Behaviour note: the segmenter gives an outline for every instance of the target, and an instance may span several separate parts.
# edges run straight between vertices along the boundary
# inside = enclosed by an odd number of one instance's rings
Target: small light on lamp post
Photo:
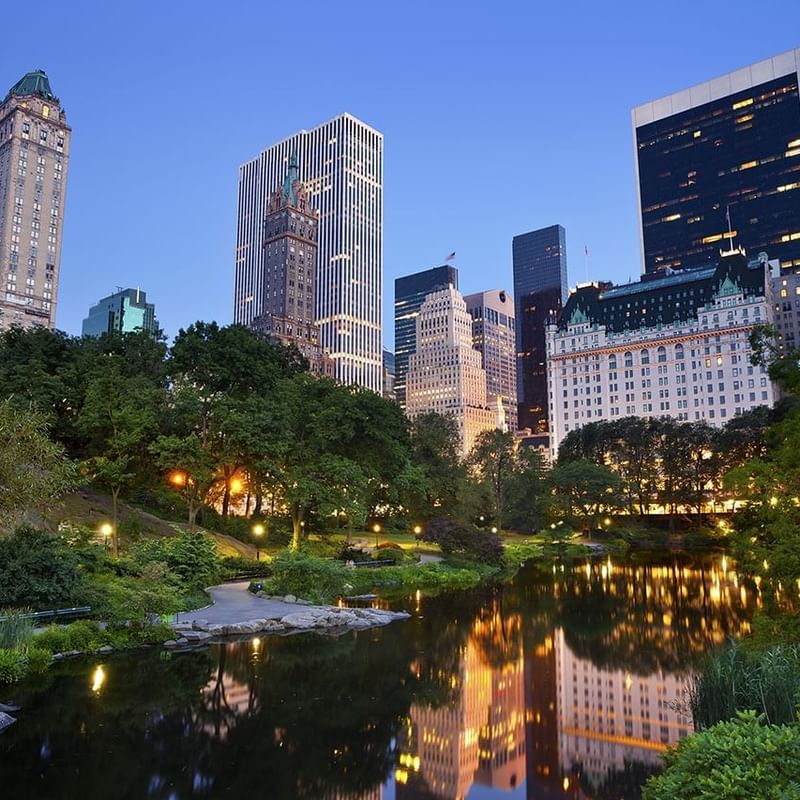
[[[259,538],[264,534],[265,530],[264,525],[260,523],[256,523],[252,528],[252,532],[256,540],[256,560],[260,560]]]
[[[112,536],[114,530],[112,524],[107,522],[100,525],[100,532],[104,539],[104,543],[106,548],[108,548],[109,544],[110,537]]]
[[[169,480],[173,485],[177,487],[181,487],[185,485],[186,481],[186,474],[179,471],[175,471],[170,475]]]
[[[379,542],[378,538],[381,528],[380,524],[376,523],[373,526],[373,532],[375,533],[376,541],[376,550],[378,547]]]
[[[496,526],[492,526],[491,530],[492,534],[496,534],[498,533],[498,529]]]

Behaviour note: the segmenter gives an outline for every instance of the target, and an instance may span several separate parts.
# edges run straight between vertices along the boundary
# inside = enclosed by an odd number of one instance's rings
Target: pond
[[[66,662],[12,692],[23,707],[17,722],[0,737],[0,775],[3,800],[67,798],[303,798],[349,800],[596,798],[638,798],[643,780],[659,768],[661,752],[693,730],[684,698],[691,670],[705,651],[729,637],[747,632],[757,598],[739,580],[724,557],[661,556],[620,563],[609,560],[546,567],[529,565],[507,586],[428,597],[417,595],[391,603],[414,614],[411,620],[334,639],[313,635],[256,638],[168,656],[156,650]]]

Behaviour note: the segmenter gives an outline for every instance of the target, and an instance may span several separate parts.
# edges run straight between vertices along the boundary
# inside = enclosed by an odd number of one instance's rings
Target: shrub
[[[53,624],[49,626],[36,636],[35,646],[48,652],[53,653],[65,652],[71,650],[69,634],[68,635],[67,628]]]
[[[498,563],[502,557],[503,548],[501,539],[495,534],[480,531],[475,528],[455,521],[449,518],[437,518],[430,521],[419,538],[423,541],[433,542],[439,545],[443,553],[462,556],[485,563]]]
[[[60,536],[45,531],[23,527],[7,538],[0,539],[0,605],[13,606],[29,605],[39,609],[66,605],[72,600],[81,582],[77,556]]]
[[[249,558],[242,556],[231,556],[221,559],[221,569],[223,576],[227,578],[239,574],[257,572],[261,575],[267,576],[271,574],[268,561],[263,559],[259,560]]]
[[[104,631],[101,631],[96,623],[89,621],[78,621],[66,626],[50,625],[34,638],[32,648],[42,650],[51,654],[76,650],[83,652],[91,652],[107,642],[107,637]]]
[[[800,645],[788,646],[776,646],[758,655],[749,656],[740,644],[733,642],[726,647],[716,651],[709,656],[696,676],[690,694],[690,700],[695,725],[699,728],[709,727],[719,722],[731,719],[740,711],[751,710],[764,715],[769,724],[786,724],[796,721],[798,700],[800,700]]]
[[[289,545],[292,539],[292,533],[290,530],[277,528],[273,525],[269,526],[265,537],[268,544],[284,547]]]
[[[740,712],[733,720],[721,723],[681,741],[676,749],[668,750],[665,756],[666,769],[664,773],[649,780],[643,790],[643,800],[735,800],[749,798],[764,800],[787,800],[800,797],[800,725],[763,726],[754,712]]]
[[[25,616],[30,613],[30,609],[18,609],[9,608],[0,610],[0,618],[4,618],[0,623],[0,649],[13,649],[26,644],[33,637],[34,620]]]
[[[174,537],[143,541],[136,545],[133,553],[135,561],[141,570],[147,563],[162,562],[168,566],[169,570],[190,586],[204,587],[214,583],[219,576],[220,562],[214,541],[201,534],[184,532]]]
[[[4,649],[0,649],[0,684],[14,683],[24,677],[26,670],[26,665],[25,658],[21,650]]]
[[[302,553],[286,552],[278,555],[271,563],[272,577],[263,582],[264,591],[269,594],[280,595],[291,594],[317,602],[326,602],[341,594],[350,572],[341,562],[319,558]]]
[[[28,648],[25,655],[26,661],[27,672],[31,674],[41,674],[45,672],[52,662],[52,654],[47,650],[43,648],[33,646]]]
[[[390,543],[390,546],[385,546],[382,542],[377,549],[373,551],[372,559],[380,561],[390,561],[394,564],[400,564],[412,559],[400,546]]]

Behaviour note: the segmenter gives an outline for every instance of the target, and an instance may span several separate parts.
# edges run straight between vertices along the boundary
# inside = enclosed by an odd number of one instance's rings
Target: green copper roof
[[[46,73],[42,70],[36,70],[25,75],[9,90],[8,95],[23,96],[36,95],[58,103],[58,99],[53,93]]]
[[[290,156],[287,174],[285,177],[282,192],[282,198],[285,203],[292,206],[297,206],[297,197],[295,189],[295,183],[299,180],[298,160],[296,150]]]

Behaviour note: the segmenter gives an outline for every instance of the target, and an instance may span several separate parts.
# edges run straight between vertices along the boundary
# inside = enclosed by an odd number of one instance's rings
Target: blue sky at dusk
[[[348,110],[385,134],[385,227],[384,342],[393,345],[393,278],[440,263],[454,249],[463,291],[511,285],[512,235],[557,222],[566,226],[570,283],[584,280],[584,242],[590,247],[590,277],[624,281],[640,272],[630,117],[630,107],[800,45],[800,2],[784,2],[556,3],[288,2],[54,3],[44,0],[22,12],[41,21],[42,33],[21,38],[5,35],[0,54],[0,88],[6,90],[27,70],[45,68],[73,127],[57,324],[75,334],[89,305],[119,286],[141,286],[156,305],[162,327],[169,336],[197,318],[231,322],[238,165],[279,139]]]

